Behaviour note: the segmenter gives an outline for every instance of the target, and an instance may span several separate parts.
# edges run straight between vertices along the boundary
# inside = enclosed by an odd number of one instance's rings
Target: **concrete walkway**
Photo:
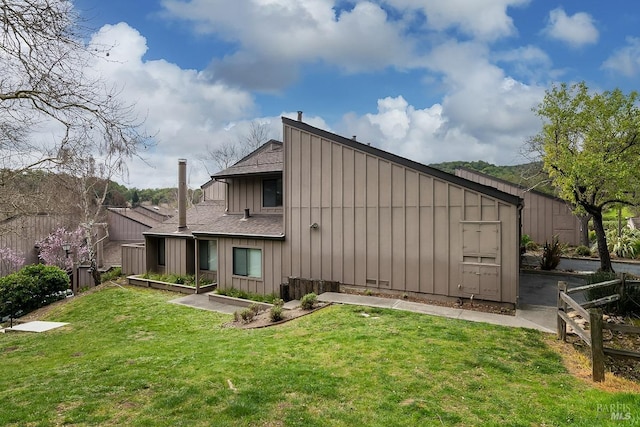
[[[457,308],[439,306],[388,298],[328,292],[319,295],[318,300],[324,302],[366,306],[401,310],[430,315],[511,327],[518,327],[538,330],[548,333],[555,333],[556,317],[556,309],[552,307],[534,306],[530,305],[516,311],[516,316],[488,313]],[[210,301],[207,294],[193,294],[169,301],[171,302],[196,308],[220,312],[231,315],[241,307]]]
[[[402,310],[418,313],[476,322],[481,322],[510,327],[518,327],[534,329],[549,333],[555,333],[556,317],[555,318],[556,309],[551,307],[537,306],[526,306],[522,309],[518,309],[515,316],[489,313],[458,308],[447,307],[381,297],[367,296],[328,292],[318,296],[319,301],[336,303],[357,305]]]

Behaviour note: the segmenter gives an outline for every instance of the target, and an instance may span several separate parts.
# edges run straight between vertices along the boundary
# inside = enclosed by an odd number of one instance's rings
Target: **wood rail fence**
[[[590,347],[592,363],[592,379],[597,382],[604,381],[605,371],[605,355],[617,358],[628,358],[640,360],[640,352],[604,347],[603,342],[603,329],[628,334],[640,334],[640,327],[608,323],[603,321],[603,312],[601,306],[623,299],[627,287],[640,285],[640,281],[626,280],[624,274],[620,278],[603,282],[567,289],[567,283],[562,281],[558,282],[558,303],[557,330],[558,338],[566,342],[567,325],[571,326],[576,335]],[[615,286],[617,290],[614,294],[582,303],[578,302],[569,295],[610,286]],[[575,311],[575,315],[585,319],[589,326],[588,330],[577,322],[569,314]]]

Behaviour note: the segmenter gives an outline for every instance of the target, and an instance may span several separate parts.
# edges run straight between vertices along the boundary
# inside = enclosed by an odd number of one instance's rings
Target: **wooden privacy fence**
[[[628,281],[623,275],[618,279],[567,289],[567,283],[562,281],[558,282],[558,304],[557,329],[558,339],[566,340],[568,324],[573,330],[591,349],[592,367],[592,381],[604,381],[605,371],[605,354],[617,358],[628,358],[640,360],[640,352],[604,347],[603,342],[603,330],[632,334],[640,334],[640,328],[628,325],[612,324],[603,321],[603,311],[599,307],[622,299],[627,286],[639,285],[640,281]],[[600,298],[582,303],[579,303],[569,295],[610,286],[616,286],[616,293]],[[585,320],[589,326],[588,330],[568,315],[572,311]]]
[[[305,295],[311,293],[318,295],[325,292],[339,292],[340,282],[333,281],[308,279],[293,277],[288,277],[288,283],[280,284],[280,296],[284,301],[299,300]]]

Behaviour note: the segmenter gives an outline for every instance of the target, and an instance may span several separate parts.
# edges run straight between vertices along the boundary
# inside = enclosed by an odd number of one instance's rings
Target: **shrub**
[[[256,312],[251,308],[250,307],[243,309],[239,314],[241,319],[246,323],[247,323],[251,322],[254,318],[256,314]]]
[[[560,261],[560,257],[562,252],[562,247],[559,241],[557,236],[554,236],[551,243],[545,242],[543,249],[543,253],[540,262],[540,266],[542,270],[551,270],[555,269],[558,265]]]
[[[283,318],[283,310],[282,306],[274,305],[270,310],[270,318],[272,322],[276,322],[282,320]]]
[[[237,289],[233,288],[217,288],[216,291],[217,294],[232,297],[251,300],[254,301],[271,303],[279,297],[274,294],[269,294],[265,295],[247,292]]]
[[[252,303],[254,304],[249,305],[248,309],[254,312],[254,314],[258,314],[261,310],[261,306],[258,304]]]
[[[526,247],[528,243],[532,242],[532,240],[530,236],[526,234],[522,234],[521,237],[520,247]]]
[[[590,248],[584,245],[579,245],[581,246],[577,246],[575,250],[575,253],[580,256],[591,256],[591,252]]]
[[[623,227],[618,235],[618,229],[610,229],[606,232],[606,236],[608,245],[608,250],[612,253],[621,258],[634,258],[637,253],[636,248],[640,239],[640,231],[638,230],[627,227]]]
[[[111,269],[104,273],[102,273],[100,277],[101,283],[112,280],[115,280],[122,276],[122,272],[121,267],[116,267]]]
[[[539,250],[539,246],[536,242],[532,241],[531,241],[526,244],[525,249],[528,251],[535,251]]]
[[[317,303],[317,295],[314,293],[310,293],[303,296],[300,303],[301,308],[305,310],[310,310],[314,308]]]
[[[66,292],[69,288],[69,277],[66,272],[55,266],[48,266],[41,264],[27,265],[17,272],[4,277],[0,278],[0,317],[6,316],[20,312],[27,313],[55,301],[66,297]],[[12,301],[8,305],[7,301]]]

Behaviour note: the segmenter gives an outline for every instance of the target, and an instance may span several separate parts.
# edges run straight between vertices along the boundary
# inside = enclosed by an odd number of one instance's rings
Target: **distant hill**
[[[455,169],[460,168],[465,168],[473,170],[513,183],[529,188],[534,188],[539,191],[553,195],[554,193],[553,187],[549,183],[549,179],[547,174],[543,171],[541,162],[534,162],[525,164],[510,166],[499,166],[483,161],[455,161],[433,164],[429,166],[455,175]]]

